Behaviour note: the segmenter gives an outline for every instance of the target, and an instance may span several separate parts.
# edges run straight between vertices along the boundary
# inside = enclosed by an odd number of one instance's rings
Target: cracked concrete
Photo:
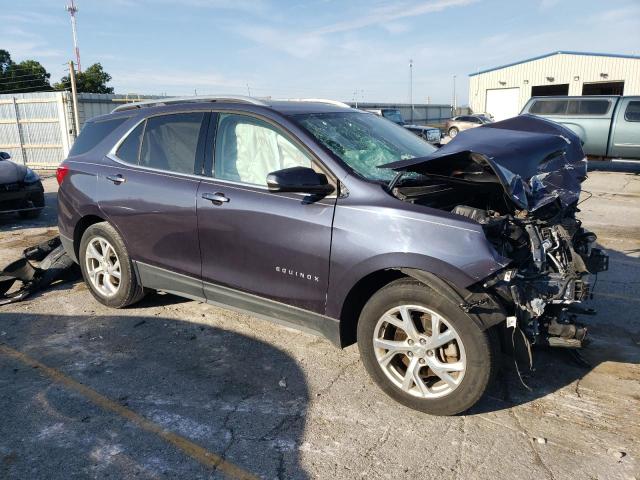
[[[97,305],[82,283],[59,286],[21,304],[0,308],[0,342],[19,350],[134,411],[140,415],[263,478],[294,479],[320,478],[443,479],[555,479],[594,478],[627,480],[640,477],[640,319],[636,313],[640,296],[640,177],[632,174],[593,172],[584,187],[598,195],[581,205],[585,226],[593,228],[611,255],[611,271],[600,276],[596,291],[597,316],[587,318],[592,344],[582,353],[591,366],[586,368],[562,351],[536,352],[536,374],[527,380],[533,390],[529,393],[520,384],[509,361],[488,393],[468,415],[448,418],[432,417],[405,409],[389,399],[368,379],[354,346],[340,351],[324,340],[236,313],[167,295],[152,295],[134,308],[116,311]],[[103,411],[82,396],[40,375],[37,370],[0,355],[0,478],[65,479],[73,477],[212,478],[223,477],[172,446],[113,413]],[[55,211],[49,208],[42,220],[22,222],[0,218],[0,265],[10,262],[23,248],[55,234]],[[53,181],[46,181],[49,201],[55,192]],[[533,442],[536,436],[548,439],[546,445]],[[286,388],[278,384],[285,377]]]

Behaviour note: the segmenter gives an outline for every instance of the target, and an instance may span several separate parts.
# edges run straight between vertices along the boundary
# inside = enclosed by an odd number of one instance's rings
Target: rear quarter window
[[[122,117],[120,118],[97,121],[90,121],[86,123],[82,129],[80,134],[73,144],[69,154],[70,156],[81,155],[91,150],[107,136],[128,119],[128,117]]]

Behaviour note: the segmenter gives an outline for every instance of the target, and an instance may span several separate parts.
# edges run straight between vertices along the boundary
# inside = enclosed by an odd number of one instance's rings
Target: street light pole
[[[411,59],[409,60],[410,76],[410,83],[409,94],[410,98],[411,114],[411,122],[413,123],[414,117],[413,119],[414,114],[413,97],[413,82],[412,78],[413,60]]]

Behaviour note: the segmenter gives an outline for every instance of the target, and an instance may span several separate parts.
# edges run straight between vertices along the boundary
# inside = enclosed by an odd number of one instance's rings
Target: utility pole
[[[75,131],[75,138],[79,135],[80,130],[79,117],[78,107],[77,96],[76,75],[73,61],[69,61],[70,81],[71,85],[72,103],[73,111],[74,115]]]
[[[66,10],[68,11],[71,17],[71,21],[73,40],[77,66],[79,72],[81,72],[81,65],[79,48],[78,43],[77,34],[76,15],[78,10],[75,4],[74,0],[70,0],[70,4],[66,6]]]
[[[413,65],[413,61],[411,58],[409,61],[410,76],[409,97],[410,95],[411,116],[411,122],[413,123],[414,117],[413,92],[413,84],[412,75]]]

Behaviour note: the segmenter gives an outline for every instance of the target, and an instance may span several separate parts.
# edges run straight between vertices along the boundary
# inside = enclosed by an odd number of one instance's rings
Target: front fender
[[[459,289],[463,289],[477,282],[478,278],[469,275],[469,270],[465,271],[441,260],[429,256],[412,253],[396,252],[397,253],[381,254],[363,261],[347,270],[339,280],[332,277],[328,291],[326,315],[333,318],[340,318],[343,306],[347,296],[351,290],[360,280],[373,273],[386,270],[398,270],[403,271],[407,270],[427,272],[443,280]],[[488,259],[483,261],[485,277],[501,268],[501,264]],[[471,270],[476,271],[482,270],[478,264]]]

